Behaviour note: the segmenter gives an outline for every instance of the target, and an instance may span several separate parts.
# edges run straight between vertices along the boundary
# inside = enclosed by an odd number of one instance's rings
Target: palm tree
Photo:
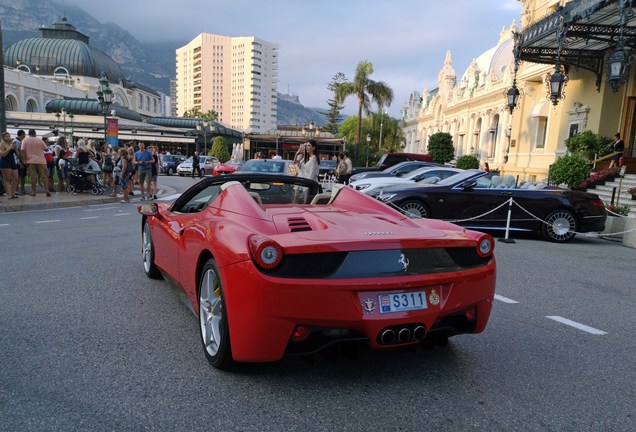
[[[354,81],[341,83],[338,85],[337,92],[340,101],[344,101],[347,96],[354,95],[358,98],[358,111],[356,141],[356,156],[359,150],[361,139],[361,126],[362,114],[363,108],[367,116],[371,111],[371,105],[373,101],[380,106],[380,109],[390,106],[393,100],[393,90],[385,83],[381,81],[375,81],[369,78],[373,71],[373,64],[367,60],[360,62],[357,66]]]

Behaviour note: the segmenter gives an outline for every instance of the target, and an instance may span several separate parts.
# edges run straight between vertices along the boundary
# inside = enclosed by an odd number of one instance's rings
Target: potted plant
[[[624,232],[626,231],[626,223],[628,220],[627,216],[629,212],[630,207],[625,205],[617,205],[605,204],[608,215],[606,222],[605,228],[601,234],[601,237],[615,241],[622,241]]]
[[[576,153],[571,155],[565,155],[557,159],[551,166],[549,170],[549,178],[550,184],[566,184],[570,189],[578,186],[588,178],[590,171],[589,161],[583,156],[580,154]],[[588,180],[588,187],[590,187]]]
[[[627,192],[631,195],[631,199],[634,200],[636,200],[636,187],[633,187],[627,190]]]

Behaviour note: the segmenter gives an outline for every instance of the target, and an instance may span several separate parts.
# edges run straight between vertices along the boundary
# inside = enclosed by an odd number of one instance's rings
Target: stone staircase
[[[602,201],[608,204],[611,204],[612,192],[614,187],[616,188],[615,205],[617,200],[619,205],[627,205],[631,207],[630,212],[630,216],[636,216],[636,200],[631,200],[631,195],[626,192],[629,188],[636,187],[636,174],[626,174],[622,180],[620,187],[620,195],[619,192],[619,183],[620,179],[616,178],[614,182],[606,182],[604,186],[596,186],[596,189],[588,189],[588,192],[595,193],[599,196]]]

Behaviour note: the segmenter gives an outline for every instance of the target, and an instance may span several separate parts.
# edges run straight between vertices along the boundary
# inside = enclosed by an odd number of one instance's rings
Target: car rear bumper
[[[220,269],[224,287],[233,356],[236,361],[275,361],[287,354],[304,354],[316,351],[334,342],[365,341],[373,348],[377,349],[418,343],[418,339],[412,337],[405,341],[387,344],[382,342],[380,335],[386,329],[400,330],[407,327],[412,332],[420,325],[427,331],[447,331],[450,335],[460,333],[477,333],[483,331],[489,319],[496,284],[496,264],[494,259],[482,267],[457,272],[395,277],[360,279],[296,279],[272,277],[262,274],[250,260]],[[379,295],[389,293],[406,293],[424,292],[427,308],[423,310],[382,314]],[[308,339],[291,340],[299,325],[310,332]],[[475,312],[474,319],[465,318],[467,311]],[[311,340],[319,332],[323,337]]]

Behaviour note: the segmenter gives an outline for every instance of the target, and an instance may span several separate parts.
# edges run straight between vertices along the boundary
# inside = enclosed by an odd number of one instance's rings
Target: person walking
[[[26,162],[22,161],[21,156],[21,144],[24,139],[26,134],[24,130],[18,130],[16,138],[12,141],[16,144],[16,159],[18,166],[18,174],[19,178],[18,183],[18,190],[15,194],[19,196],[22,195],[26,195],[25,187],[26,169]]]
[[[27,163],[27,173],[31,179],[31,196],[36,196],[36,188],[38,181],[38,177],[42,178],[44,182],[44,189],[47,196],[51,196],[49,189],[48,175],[47,170],[47,165],[44,153],[48,148],[42,139],[38,137],[34,129],[30,129],[26,138],[22,141],[21,150],[21,159]]]
[[[149,148],[152,156],[151,169],[150,196],[151,199],[157,199],[158,185],[158,170],[159,158],[157,152],[157,147],[153,145]]]
[[[344,184],[349,184],[350,178],[352,174],[352,170],[353,168],[351,160],[348,156],[349,156],[347,151],[343,152],[344,157],[344,161],[346,165]]]
[[[2,180],[4,183],[4,188],[8,196],[8,199],[17,199],[18,195],[16,194],[19,180],[18,171],[18,165],[16,161],[16,155],[17,151],[15,142],[12,141],[10,133],[4,131],[0,144],[0,171],[2,174]]]
[[[338,158],[338,162],[335,174],[337,178],[338,183],[344,184],[346,181],[347,163],[346,165],[344,153],[339,153]]]
[[[153,158],[151,152],[146,149],[144,143],[139,143],[139,149],[135,154],[135,159],[137,166],[138,180],[139,180],[141,196],[141,201],[152,199],[151,176],[152,178],[152,166]],[[148,195],[146,197],[146,189]]]
[[[192,157],[193,158],[192,163],[192,177],[194,180],[195,169],[198,173],[199,178],[202,178],[201,168],[200,167],[199,152],[195,151]]]
[[[623,155],[624,148],[625,146],[623,140],[620,139],[620,133],[616,133],[614,136],[615,141],[611,146],[612,152],[617,152],[619,153],[611,157],[611,161],[608,169],[614,168],[619,166],[619,162]]]
[[[57,192],[70,192],[70,185],[68,179],[68,168],[69,164],[68,159],[68,153],[65,149],[64,151],[60,151],[59,156],[56,160],[57,160],[58,183]]]

